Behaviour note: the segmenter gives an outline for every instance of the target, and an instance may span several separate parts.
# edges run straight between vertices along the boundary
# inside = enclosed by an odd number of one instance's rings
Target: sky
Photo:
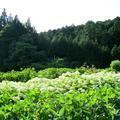
[[[13,16],[17,14],[19,18],[22,22],[24,22],[28,19],[26,18],[30,18],[31,20],[32,25],[35,26],[35,27],[38,32],[51,30],[74,24],[74,25],[78,25],[86,23],[89,20],[97,21],[101,21],[115,18],[116,16],[120,16],[120,0],[0,0],[0,13],[4,7],[5,8],[6,8],[8,14],[10,14],[10,12]]]

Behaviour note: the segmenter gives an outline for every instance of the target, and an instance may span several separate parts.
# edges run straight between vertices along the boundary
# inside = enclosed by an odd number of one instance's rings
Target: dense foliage
[[[120,61],[119,60],[116,60],[112,61],[110,65],[112,69],[116,71],[120,71]]]
[[[50,68],[38,71],[39,72],[35,71],[35,69],[33,68],[29,68],[25,69],[21,69],[21,71],[14,71],[14,70],[7,72],[3,73],[5,72],[0,72],[0,81],[4,81],[2,80],[9,81],[24,82],[25,82],[31,79],[36,77],[43,78],[50,78],[48,79],[56,78],[63,74],[63,73],[70,72],[75,72],[75,69],[67,68],[58,68],[60,69],[56,68]],[[79,70],[82,74],[83,73],[86,71],[86,68],[82,69],[84,68],[79,68]]]
[[[9,81],[13,81],[20,82],[18,81],[24,82],[30,80],[32,78],[36,77],[37,75],[37,71],[36,73],[35,69],[31,68],[29,68],[19,71],[15,71],[13,70],[9,72],[3,73],[5,72],[0,72],[0,81],[6,80]]]
[[[0,85],[0,120],[119,120],[120,118],[120,60],[120,17],[116,17],[115,19],[111,20],[107,20],[103,22],[99,21],[98,22],[88,21],[85,25],[71,26],[67,26],[63,28],[55,30],[50,30],[46,32],[37,33],[34,27],[31,26],[30,20],[29,18],[25,24],[21,23],[17,15],[14,17],[8,16],[4,8],[0,16]],[[106,67],[111,63],[111,68],[103,69],[95,69],[95,67]],[[79,68],[82,64],[84,66]],[[91,65],[91,68],[87,67]],[[14,71],[19,70],[21,71]],[[6,71],[8,72],[1,72]]]
[[[37,71],[33,68],[28,68],[22,69],[19,71],[14,71],[14,70],[7,72],[3,73],[5,72],[0,72],[0,82],[4,80],[7,81],[12,81],[21,82],[25,82],[31,79],[36,77],[43,78],[47,78],[51,79],[56,78],[62,75],[64,73],[69,72],[73,73],[71,72],[79,71],[81,74],[86,73],[90,73],[88,74],[93,73],[95,73],[101,70],[97,70],[94,68],[88,68],[90,69],[83,67],[74,69],[68,68],[48,68],[43,70]]]
[[[78,71],[70,73],[70,72],[65,73],[54,79],[43,78],[39,78],[37,77],[25,82],[2,81],[0,84],[0,119],[3,120],[59,120],[119,120],[120,118],[120,73],[116,73],[113,71],[101,70],[100,72],[92,73],[85,72],[82,74]],[[48,72],[50,71],[48,68]]]
[[[120,17],[116,17],[115,19],[111,20],[107,20],[103,22],[99,21],[98,22],[88,21],[85,25],[81,25],[75,26],[73,25],[68,27],[68,26],[55,30],[50,30],[47,32],[42,32],[38,34],[35,29],[35,28],[31,26],[30,20],[29,18],[25,24],[21,23],[17,16],[13,17],[12,16],[8,16],[5,9],[1,12],[0,19],[0,71],[7,71],[13,69],[19,70],[22,67],[28,67],[32,66],[38,68],[36,69],[41,69],[46,68],[50,66],[55,67],[53,66],[68,67],[74,67],[78,66],[78,67],[84,64],[89,65],[94,65],[97,67],[107,67],[110,63],[111,61],[116,59],[120,60]],[[58,58],[63,58],[61,59],[57,61]],[[56,63],[58,62],[59,64]]]

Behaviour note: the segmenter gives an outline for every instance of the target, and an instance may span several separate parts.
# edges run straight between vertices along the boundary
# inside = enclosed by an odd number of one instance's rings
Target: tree
[[[6,25],[8,21],[6,10],[4,7],[1,17],[2,27]]]
[[[7,16],[6,9],[4,8],[0,17],[0,31],[8,22],[8,17]]]
[[[25,26],[28,32],[31,33],[36,33],[36,32],[35,28],[31,26],[31,23],[30,18],[28,18],[26,24],[25,22]]]
[[[10,62],[12,64],[10,66],[8,65],[10,68],[19,69],[20,67],[24,67],[28,65],[33,61],[36,50],[36,47],[31,45],[30,43],[19,42],[15,42],[17,43],[13,46],[12,44],[11,49],[8,60],[6,61],[7,63],[6,64]]]
[[[111,54],[114,60],[117,59],[119,59],[120,61],[120,45],[116,46],[118,45],[114,45],[114,46],[111,51]]]

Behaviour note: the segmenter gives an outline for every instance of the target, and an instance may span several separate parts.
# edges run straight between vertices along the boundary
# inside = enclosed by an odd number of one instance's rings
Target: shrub
[[[78,74],[77,72],[73,73],[67,73],[56,79],[43,79],[39,78],[33,79],[28,82],[24,83],[10,82],[9,81],[5,82],[5,81],[0,84],[0,120],[119,120],[120,118],[120,83],[119,81],[120,77],[120,73],[116,74],[115,72],[107,72],[103,71],[89,75],[84,74],[80,76],[76,75]],[[61,69],[62,72],[65,69]],[[55,70],[57,69],[52,69]]]
[[[85,67],[79,67],[81,68],[77,68],[75,69],[81,73],[81,74],[85,73],[89,74],[96,73],[100,71],[100,69],[97,69],[94,67],[89,68]]]
[[[54,68],[52,67],[57,68],[61,68],[67,66],[65,64],[65,60],[61,58],[57,58],[53,60],[51,60],[51,61],[47,63],[47,68]]]
[[[46,68],[48,66],[44,63],[33,63],[29,66],[36,69],[34,70],[38,70],[37,71],[42,69],[42,70]]]
[[[58,77],[64,73],[69,72],[74,72],[75,70],[76,69],[66,68],[49,68],[42,70],[38,72],[38,77],[42,78],[46,78],[53,79]]]
[[[27,68],[25,69],[21,69],[21,71],[15,71],[13,70],[9,72],[3,73],[1,71],[0,76],[0,81],[6,80],[11,81],[22,81],[20,82],[26,81],[32,78],[36,77],[37,73],[36,75],[36,72],[34,68]]]
[[[113,70],[118,71],[120,71],[120,61],[119,60],[115,60],[111,62],[110,66]]]

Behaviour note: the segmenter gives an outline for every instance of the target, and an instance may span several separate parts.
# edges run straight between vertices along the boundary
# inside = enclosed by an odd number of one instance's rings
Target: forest
[[[83,25],[74,25],[63,27],[59,29],[50,30],[46,32],[42,32],[38,33],[35,28],[31,25],[30,18],[24,24],[19,20],[18,16],[12,17],[12,15],[7,15],[6,9],[2,9],[0,17],[0,120],[120,120],[120,17],[117,17],[112,20],[100,21],[95,22],[89,21]]]
[[[63,27],[59,29],[51,30],[44,32],[36,33],[38,32],[34,29],[36,28],[31,25],[30,19],[27,20],[26,23],[22,23],[19,19],[17,15],[13,18],[12,15],[7,15],[6,10],[5,8],[1,13],[0,18],[0,71],[9,71],[13,69],[15,70],[19,70],[21,68],[31,67],[35,67],[37,69],[42,69],[52,67],[71,67],[73,68],[82,66],[86,65],[90,66],[94,66],[97,68],[104,68],[108,67],[111,62],[111,61],[120,59],[120,17],[117,17],[112,20],[100,21],[94,22],[89,20],[86,24],[74,26],[76,25],[74,25]]]

